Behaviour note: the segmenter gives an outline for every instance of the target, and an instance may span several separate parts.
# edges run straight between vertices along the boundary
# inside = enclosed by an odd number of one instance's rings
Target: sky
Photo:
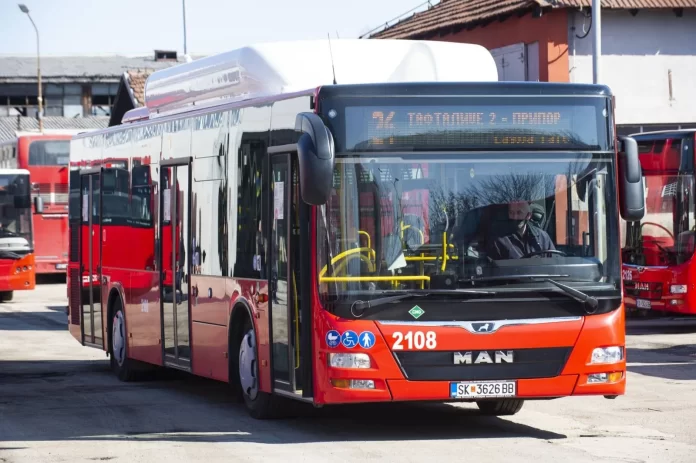
[[[42,56],[91,55],[101,54],[150,55],[156,49],[176,50],[183,55],[183,0],[0,0],[0,55],[36,55],[35,31],[26,15],[21,12],[17,4],[23,2],[28,8],[39,31]],[[423,0],[186,0],[187,53],[193,55],[217,53],[256,43],[269,41],[326,38],[328,32],[332,38],[354,38],[424,3]]]

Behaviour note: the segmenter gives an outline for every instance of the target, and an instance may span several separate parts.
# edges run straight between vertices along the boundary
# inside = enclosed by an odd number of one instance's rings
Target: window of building
[[[111,115],[111,110],[113,106],[115,98],[118,88],[118,84],[102,83],[92,84],[92,96],[91,115],[96,116],[107,116]]]

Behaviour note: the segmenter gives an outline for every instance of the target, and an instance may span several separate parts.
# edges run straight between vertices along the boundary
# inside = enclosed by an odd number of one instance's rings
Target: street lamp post
[[[38,112],[39,128],[41,133],[43,133],[43,117],[42,84],[41,76],[40,55],[39,33],[35,23],[31,17],[29,10],[26,5],[22,4],[18,4],[21,11],[27,15],[31,22],[34,28],[36,33],[37,55],[37,67],[38,89]]]

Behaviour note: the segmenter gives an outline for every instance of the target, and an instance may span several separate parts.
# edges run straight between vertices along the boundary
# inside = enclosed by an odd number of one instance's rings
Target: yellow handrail
[[[376,253],[373,249],[369,248],[355,248],[342,252],[337,255],[331,260],[331,264],[333,265],[340,260],[344,258],[353,254],[359,254],[363,252],[369,253],[371,255],[366,259],[370,259],[371,256],[373,260],[376,258]],[[328,270],[328,266],[324,266],[319,275],[321,279],[321,277],[326,274]],[[373,265],[371,260],[368,260],[368,262],[371,266]],[[364,256],[361,255],[361,260],[364,260]]]
[[[367,237],[367,247],[370,248],[371,248],[371,237],[369,233],[365,231],[359,230],[359,235],[363,235]]]

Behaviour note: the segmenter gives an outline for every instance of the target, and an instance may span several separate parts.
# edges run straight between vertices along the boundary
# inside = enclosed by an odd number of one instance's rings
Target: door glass
[[[98,344],[102,344],[102,325],[101,296],[102,292],[101,283],[101,245],[102,241],[100,224],[101,222],[100,179],[100,175],[91,175],[92,183],[91,207],[92,211],[91,237],[92,251],[91,269],[90,273],[92,276],[92,309],[93,331],[94,343]]]
[[[190,255],[189,236],[189,166],[177,166],[175,169],[177,198],[175,203],[176,219],[175,249],[176,253],[175,297],[176,305],[176,325],[177,331],[176,338],[179,358],[190,358],[189,313],[189,269],[188,260]]]
[[[174,167],[163,167],[160,182],[162,190],[161,199],[161,211],[160,218],[162,269],[162,297],[163,312],[162,316],[164,337],[163,343],[166,356],[176,359],[174,310],[175,290],[174,292],[176,270],[174,256],[174,238],[176,231],[176,227],[172,225],[175,220],[175,214],[171,214],[177,194],[173,194]]]
[[[187,363],[190,356],[189,309],[189,265],[188,260],[190,255],[189,236],[189,167],[185,166],[163,167],[161,181],[162,189],[161,208],[161,243],[163,282],[162,294],[165,354],[169,362],[180,363]]]
[[[80,210],[81,214],[80,223],[80,248],[81,290],[82,323],[84,335],[84,342],[93,343],[94,341],[92,334],[93,321],[91,307],[92,307],[91,260],[91,219],[92,217],[90,203],[91,198],[90,179],[90,175],[84,175],[80,177]]]
[[[288,245],[287,238],[289,219],[287,211],[287,177],[288,165],[286,156],[280,156],[272,160],[270,191],[271,204],[270,231],[271,250],[269,282],[271,293],[272,337],[273,343],[273,362],[275,379],[290,384],[290,364],[289,335],[290,328],[288,313],[289,292],[288,277]]]

